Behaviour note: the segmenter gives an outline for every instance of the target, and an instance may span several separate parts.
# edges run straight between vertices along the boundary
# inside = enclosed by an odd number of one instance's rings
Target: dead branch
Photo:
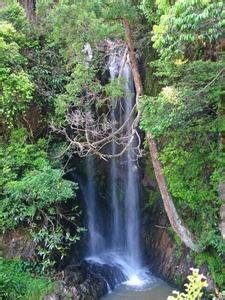
[[[62,156],[71,149],[82,157],[91,154],[96,155],[105,160],[114,157],[118,157],[123,155],[137,137],[138,141],[135,152],[138,157],[141,154],[140,149],[141,140],[137,132],[137,128],[140,118],[140,113],[137,113],[137,105],[135,103],[127,117],[118,128],[118,122],[114,122],[108,117],[112,114],[109,112],[115,110],[110,105],[108,108],[108,112],[96,117],[94,113],[89,110],[83,111],[80,109],[76,109],[66,115],[66,120],[68,124],[68,127],[57,127],[53,123],[51,127],[54,132],[62,135],[66,138],[68,145],[64,151],[56,157],[60,157]],[[124,53],[123,58],[118,77],[118,81],[121,81],[122,72],[128,58],[128,49],[126,46]],[[118,146],[118,152],[113,154],[109,153],[109,149],[107,147],[114,141]],[[115,131],[111,129],[115,127]]]

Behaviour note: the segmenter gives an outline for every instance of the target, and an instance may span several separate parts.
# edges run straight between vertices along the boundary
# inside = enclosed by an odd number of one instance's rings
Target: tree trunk
[[[195,251],[198,251],[198,248],[194,241],[192,234],[190,232],[183,223],[178,214],[170,194],[166,183],[165,176],[163,175],[162,168],[161,164],[158,158],[158,151],[155,139],[153,137],[150,133],[147,133],[147,138],[150,150],[150,153],[155,174],[160,191],[162,197],[165,210],[169,219],[171,225],[174,230],[186,246]]]
[[[156,142],[151,133],[147,133],[147,139],[149,146],[150,150],[150,154],[156,178],[160,191],[164,206],[166,212],[173,230],[175,231],[185,245],[194,251],[199,251],[197,246],[191,233],[183,223],[178,214],[168,189],[165,178],[162,171],[162,166],[158,158],[158,151]],[[128,20],[125,20],[124,23],[125,32],[130,60],[134,81],[136,91],[137,95],[137,103],[140,96],[143,95],[143,86],[139,70],[138,69],[138,63],[133,42],[131,31]]]
[[[19,2],[24,8],[26,12],[27,17],[31,20],[33,20],[35,18],[36,12],[36,0],[19,0]]]
[[[144,91],[143,92],[143,87],[141,78],[140,73],[138,68],[138,64],[136,55],[135,48],[133,42],[132,36],[130,28],[129,23],[126,19],[124,22],[125,33],[127,41],[129,55],[131,66],[132,71],[134,79],[135,88],[136,90],[136,94],[139,96],[143,95]]]

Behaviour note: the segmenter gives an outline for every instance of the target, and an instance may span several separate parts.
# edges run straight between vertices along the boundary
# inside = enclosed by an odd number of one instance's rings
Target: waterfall
[[[94,158],[91,156],[87,156],[86,159],[86,163],[87,183],[85,195],[86,209],[87,218],[88,236],[89,234],[88,241],[88,253],[91,257],[92,256],[99,254],[104,248],[104,241],[103,236],[99,229],[99,224],[97,216],[98,216],[98,210],[96,198],[96,192],[95,171],[95,167]]]
[[[135,154],[133,150],[136,145],[135,138],[127,149],[126,156],[126,170],[127,176],[125,194],[125,219],[126,251],[131,264],[131,265],[136,267],[140,266],[140,253],[139,230],[139,190],[138,186],[139,184],[137,168],[135,164],[136,159]],[[123,74],[125,82],[124,84],[125,96],[124,102],[125,108],[125,119],[129,119],[128,118],[135,102],[135,95],[133,79],[132,75],[131,68],[128,62],[124,66]],[[134,120],[134,116],[133,115],[127,125],[127,129],[128,133],[131,127]]]
[[[112,249],[115,250],[121,247],[121,228],[122,224],[121,217],[121,210],[118,199],[117,186],[117,178],[118,166],[116,158],[112,158],[110,164],[110,169],[111,193],[112,213],[112,222],[111,226],[112,230],[112,238],[111,236],[112,242]],[[112,141],[111,150],[112,155],[116,155],[116,149],[117,149],[115,141]],[[112,121],[114,125],[116,120],[115,116],[115,112],[113,110],[111,117]],[[116,128],[113,124],[112,129],[114,131]]]
[[[87,209],[87,223],[89,235],[89,258],[99,263],[114,265],[120,268],[127,279],[127,283],[133,285],[138,285],[143,283],[146,278],[146,274],[141,265],[139,230],[139,180],[137,162],[137,158],[135,154],[135,149],[138,143],[135,136],[125,152],[121,157],[112,157],[108,163],[110,177],[108,181],[109,185],[111,209],[111,222],[105,219],[104,225],[107,227],[108,223],[111,223],[111,229],[107,228],[107,236],[103,233],[101,224],[104,224],[99,221],[99,213],[101,206],[96,202],[95,163],[94,158],[90,156],[86,157],[87,189],[85,198]],[[135,104],[135,91],[131,67],[128,59],[124,62],[124,56],[120,47],[119,51],[112,51],[109,58],[108,65],[111,80],[117,80],[120,75],[120,80],[123,85],[124,93],[123,99],[119,99],[112,104],[113,108],[111,112],[112,132],[121,126],[125,120],[129,119],[126,125],[127,132],[131,133],[131,126],[134,120],[135,116],[129,116]],[[110,153],[114,155],[121,150],[121,146],[113,139],[110,146]]]
[[[137,268],[141,266],[140,259],[139,223],[139,189],[138,170],[135,164],[136,159],[134,149],[136,145],[136,141],[134,139],[121,159],[116,158],[112,158],[110,163],[112,212],[112,240],[113,250],[118,249],[123,249],[123,254],[125,258],[132,267]],[[121,72],[121,81],[124,87],[124,100],[117,100],[117,104],[111,114],[111,118],[112,124],[114,124],[117,120],[117,127],[122,125],[123,122],[128,119],[131,111],[135,103],[135,92],[133,78],[131,68],[128,61],[126,61],[123,67],[123,55],[116,53],[112,53],[109,60],[109,68],[111,80],[115,80]],[[119,203],[119,199],[117,191],[118,187],[118,179],[121,175],[121,163],[123,167],[124,180],[122,186],[124,192],[123,203]],[[114,155],[118,150],[114,140],[111,145],[111,153]],[[134,116],[131,116],[127,125],[127,132],[130,132],[131,125],[134,120]],[[113,125],[112,129],[113,131],[117,128]],[[120,216],[123,211],[123,217]],[[122,105],[123,109],[119,109]]]
[[[111,194],[112,212],[112,222],[111,226],[112,230],[111,242],[112,248],[114,251],[120,248],[121,248],[122,238],[121,229],[122,225],[121,214],[121,208],[119,204],[118,197],[117,189],[118,165],[118,160],[114,157],[113,157],[110,162],[110,190]],[[119,66],[120,66],[118,57],[115,55],[110,57],[109,64],[110,78],[111,80],[115,80],[118,75],[118,70]],[[116,107],[115,102],[113,109],[111,113],[112,133],[113,132],[117,129],[116,122]],[[118,149],[116,148],[118,148],[115,141],[113,140],[111,144],[111,155],[115,155]]]

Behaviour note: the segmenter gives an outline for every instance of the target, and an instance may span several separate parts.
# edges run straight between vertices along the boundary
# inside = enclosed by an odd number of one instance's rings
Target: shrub
[[[201,298],[203,294],[202,289],[208,285],[206,279],[204,275],[200,274],[198,269],[193,269],[192,267],[192,274],[187,277],[189,281],[189,283],[185,284],[185,293],[183,292],[173,291],[174,296],[170,296],[169,295],[168,300],[176,300],[174,299],[181,300],[196,300],[201,299]]]
[[[6,260],[0,259],[0,299],[18,299],[27,300],[31,299],[34,300],[38,300],[43,299],[43,296],[48,293],[53,289],[53,283],[48,279],[43,277],[39,277],[35,278],[31,273],[24,271],[22,262],[18,260]]]

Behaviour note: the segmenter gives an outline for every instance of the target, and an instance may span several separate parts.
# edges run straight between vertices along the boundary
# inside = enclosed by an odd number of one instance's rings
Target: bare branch
[[[70,149],[82,157],[89,155],[96,155],[105,160],[115,157],[122,156],[132,144],[133,151],[136,157],[141,155],[140,147],[141,141],[137,131],[138,124],[140,119],[140,114],[137,110],[137,104],[135,103],[124,121],[114,121],[111,117],[116,108],[111,105],[111,100],[107,97],[103,97],[102,101],[108,103],[107,111],[97,116],[94,109],[91,109],[93,103],[98,97],[94,95],[89,96],[88,91],[87,90],[88,97],[84,99],[82,108],[72,108],[70,112],[66,115],[67,126],[57,126],[53,124],[51,127],[53,131],[65,137],[68,145],[64,151],[56,157],[60,157],[70,150]],[[112,55],[112,51],[118,51],[114,54],[120,58],[120,68],[117,77],[118,83],[122,84],[121,80],[126,63],[129,63],[128,47],[123,44],[119,44],[119,46],[110,41],[107,41],[109,55]],[[112,154],[109,146],[113,141],[117,146],[117,152]],[[122,106],[122,101],[127,101],[126,100],[117,100],[116,103]],[[134,140],[137,141],[134,146]],[[121,48],[124,51],[121,53]]]

